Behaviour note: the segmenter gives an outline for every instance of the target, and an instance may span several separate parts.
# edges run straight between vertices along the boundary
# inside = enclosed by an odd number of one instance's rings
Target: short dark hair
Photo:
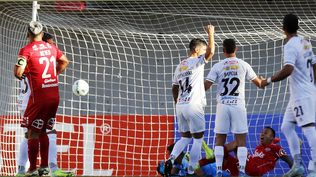
[[[191,40],[189,46],[189,48],[191,52],[195,52],[194,51],[197,46],[204,45],[206,46],[207,44],[205,40],[199,38],[195,38]]]
[[[42,40],[46,42],[50,39],[53,39],[53,35],[49,34],[51,33],[45,32],[44,33],[44,34],[42,38]]]
[[[298,18],[297,16],[291,13],[286,15],[285,15],[283,19],[283,30],[287,32],[293,34],[291,33],[296,33],[299,28],[298,22],[299,24]]]
[[[276,135],[276,134],[274,129],[272,127],[268,126],[264,127],[264,129],[268,129],[271,130],[273,137],[274,139]]]
[[[225,39],[223,42],[223,49],[225,53],[230,54],[234,53],[236,49],[236,43],[234,39]]]

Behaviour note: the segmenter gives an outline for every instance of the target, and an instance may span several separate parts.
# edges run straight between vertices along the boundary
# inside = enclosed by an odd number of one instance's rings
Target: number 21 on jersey
[[[52,73],[48,73],[48,70],[50,67],[53,67],[53,72],[54,76],[56,76],[57,75],[56,70],[56,58],[53,56],[49,57],[51,58],[43,57],[42,56],[39,60],[39,63],[43,65],[45,65],[44,72],[43,70],[42,77],[44,79],[50,78],[52,77],[51,75]],[[52,63],[52,66],[51,65]]]

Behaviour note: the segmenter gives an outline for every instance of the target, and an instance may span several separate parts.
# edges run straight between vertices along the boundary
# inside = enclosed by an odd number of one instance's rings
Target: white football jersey
[[[26,76],[25,78],[23,78],[20,82],[20,93],[18,99],[18,108],[20,111],[24,111],[26,108],[28,104],[29,99],[31,92],[29,82]]]
[[[313,52],[311,43],[299,36],[294,36],[288,41],[284,47],[284,65],[290,65],[294,66],[294,70],[289,77],[290,92],[291,98],[296,100],[301,98],[313,96],[316,92],[316,88],[314,84],[314,74],[312,65],[316,63],[316,59]]]
[[[173,79],[173,85],[179,85],[179,92],[178,96],[177,105],[192,104],[200,104],[203,106],[207,105],[206,104],[205,92],[204,83],[204,68],[205,64],[207,61],[205,59],[205,55],[202,55],[196,58],[188,58],[186,59],[181,61],[181,63],[177,66]]]
[[[236,58],[226,58],[213,66],[206,79],[213,83],[217,83],[217,102],[222,104],[233,105],[240,105],[245,106],[245,79],[252,80],[256,78],[257,76],[250,65],[246,62],[240,59]]]

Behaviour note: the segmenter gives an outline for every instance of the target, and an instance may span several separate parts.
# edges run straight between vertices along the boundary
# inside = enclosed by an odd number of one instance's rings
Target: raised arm
[[[215,53],[214,35],[214,26],[212,25],[208,25],[206,28],[206,30],[208,34],[208,45],[205,56],[205,60],[207,61],[211,60],[213,56]]]
[[[69,62],[68,58],[64,55],[62,55],[57,62],[58,62],[57,66],[56,67],[57,73],[59,74],[63,72],[67,67],[69,63]]]

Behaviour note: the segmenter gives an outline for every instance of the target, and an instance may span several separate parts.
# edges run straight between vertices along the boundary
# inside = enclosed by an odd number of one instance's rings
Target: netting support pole
[[[40,7],[40,5],[36,2],[38,1],[33,1],[32,12],[32,21],[37,21],[37,11]]]

